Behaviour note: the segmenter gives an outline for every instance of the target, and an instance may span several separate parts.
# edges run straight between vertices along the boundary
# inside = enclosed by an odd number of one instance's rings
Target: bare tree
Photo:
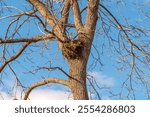
[[[64,85],[68,87],[71,91],[75,100],[87,100],[89,99],[87,87],[87,80],[89,80],[91,87],[93,84],[93,90],[94,88],[93,82],[88,78],[87,71],[87,65],[90,54],[90,52],[95,62],[94,64],[98,64],[102,65],[100,58],[105,47],[108,47],[110,52],[119,57],[118,61],[119,68],[117,69],[124,70],[125,67],[129,74],[122,85],[122,89],[119,94],[110,93],[114,96],[117,95],[121,96],[123,92],[123,88],[127,87],[128,93],[128,97],[131,93],[135,99],[134,88],[135,84],[142,84],[145,88],[149,99],[149,93],[150,89],[149,84],[149,77],[148,75],[150,59],[149,52],[149,35],[150,31],[139,26],[137,27],[128,23],[128,21],[124,24],[120,23],[117,17],[114,16],[104,3],[104,1],[96,0],[64,0],[60,1],[54,0],[27,0],[26,4],[19,8],[14,6],[8,5],[1,8],[1,11],[7,10],[6,15],[5,13],[0,17],[0,21],[9,20],[6,28],[1,28],[3,31],[4,37],[0,39],[0,53],[1,51],[0,68],[1,78],[5,76],[7,68],[11,70],[15,77],[17,82],[17,85],[22,87],[24,92],[24,100],[28,99],[29,95],[34,88],[51,83],[55,83]],[[42,80],[35,83],[28,87],[25,87],[14,68],[13,69],[14,64],[18,64],[22,66],[27,59],[31,63],[31,68],[27,68],[27,72],[24,74],[33,74],[35,77],[38,76],[38,72],[49,73],[55,70],[57,70],[65,75],[65,80],[62,78],[55,78],[57,77],[48,78],[44,77]],[[49,43],[57,42],[60,51],[65,59],[64,61],[68,64],[69,68],[65,70],[56,64],[52,64],[53,60],[55,60],[55,55],[53,59],[47,58],[42,59],[48,61],[46,62],[42,61],[34,67],[32,65],[35,64],[36,62],[32,55],[35,51],[40,53],[40,49],[44,51],[40,54],[46,53],[50,52],[43,48],[47,48],[50,46]],[[101,38],[107,38],[107,42],[101,39],[101,50],[100,52],[93,43],[93,41],[96,35]],[[96,50],[97,56],[92,55],[91,50],[92,47]],[[35,33],[34,35],[34,30],[39,29],[39,34]],[[57,51],[54,51],[52,46],[50,50],[56,54],[57,54]],[[145,13],[141,10],[146,17],[149,17],[150,15]],[[26,60],[20,59],[23,55],[26,59]],[[40,57],[36,57],[36,60],[39,61]],[[119,66],[121,62],[123,66]],[[110,53],[105,53],[104,56]],[[117,3],[122,2],[122,0]],[[32,66],[34,68],[31,70]]]

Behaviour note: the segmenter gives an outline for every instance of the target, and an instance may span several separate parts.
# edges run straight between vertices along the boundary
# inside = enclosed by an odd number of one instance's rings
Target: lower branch
[[[57,78],[48,78],[44,80],[31,85],[30,87],[25,94],[24,99],[25,100],[27,100],[29,96],[29,95],[33,89],[35,89],[37,87],[48,84],[49,83],[56,83],[64,85],[69,87],[69,84],[67,80],[65,80]]]
[[[1,72],[5,67],[7,64],[19,57],[26,48],[30,43],[28,42],[26,42],[22,47],[16,54],[5,61],[0,68],[0,74]]]

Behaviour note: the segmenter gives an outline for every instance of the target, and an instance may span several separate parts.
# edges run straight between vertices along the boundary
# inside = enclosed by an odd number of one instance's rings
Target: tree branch
[[[147,53],[135,43],[131,40],[126,31],[124,28],[115,17],[106,7],[101,4],[99,4],[113,19],[117,24],[119,28],[124,34],[126,36],[126,40],[127,40],[130,46],[130,49],[129,54],[130,54],[132,58],[131,68],[130,79],[131,77],[132,76],[135,65],[135,59],[136,57],[134,53],[134,47],[138,50],[145,56],[147,55]]]
[[[54,27],[55,25],[55,20],[56,20],[54,16],[50,13],[44,4],[38,0],[28,0],[28,2],[32,4],[40,13],[43,17],[48,23],[50,26]]]
[[[61,26],[59,21],[55,18],[55,15],[50,13],[46,6],[41,1],[37,0],[28,0],[28,2],[32,4],[40,13],[46,22],[51,26],[53,30],[53,34],[57,35],[58,39],[62,39],[60,40],[65,41],[67,40],[67,37],[64,33],[62,29],[62,26]]]
[[[28,42],[24,43],[24,45],[22,47],[16,54],[5,61],[0,68],[0,74],[1,72],[5,67],[7,64],[19,57],[26,48],[26,47],[31,43]]]
[[[31,38],[23,38],[13,39],[7,40],[9,39],[5,40],[0,39],[0,44],[9,43],[14,43],[27,42],[31,43],[35,42],[33,43],[40,41],[47,40],[51,40],[55,38],[56,37],[52,34],[45,34],[41,35],[35,36]]]
[[[68,20],[69,12],[71,4],[70,5],[70,0],[66,0],[64,4],[63,11],[62,9],[61,16],[61,21],[64,25],[67,24]]]
[[[30,87],[25,94],[24,99],[25,100],[27,100],[29,96],[29,95],[33,89],[35,89],[37,87],[48,84],[49,83],[56,83],[64,85],[69,87],[69,84],[67,80],[65,80],[57,78],[48,78],[44,80],[31,85]]]
[[[98,18],[98,14],[97,13],[99,4],[98,6],[98,4],[100,0],[89,0],[87,10],[86,20],[85,25],[85,29],[89,29],[93,31],[94,33],[95,30],[96,22]]]
[[[83,27],[82,21],[81,18],[81,14],[78,3],[78,0],[72,0],[72,6],[74,17],[75,26],[77,29],[78,30]]]

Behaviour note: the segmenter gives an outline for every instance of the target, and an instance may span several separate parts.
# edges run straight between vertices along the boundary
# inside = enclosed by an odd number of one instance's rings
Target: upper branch
[[[45,6],[45,4],[38,0],[28,0],[28,2],[32,4],[40,13],[46,22],[51,26],[53,30],[53,34],[57,35],[57,38],[62,41],[66,41],[67,40],[66,35],[65,35],[61,25],[59,21],[58,21],[53,13],[49,12],[48,8]]]
[[[49,83],[56,83],[64,85],[69,87],[69,84],[67,80],[65,80],[57,78],[48,78],[44,80],[31,85],[30,87],[25,94],[24,99],[25,100],[27,100],[29,95],[33,89],[35,89],[37,87],[48,84]]]
[[[56,20],[54,16],[54,15],[51,14],[43,3],[38,0],[28,0],[28,2],[32,4],[40,13],[43,17],[48,23],[50,26],[54,27],[56,22],[55,23]]]
[[[135,56],[133,51],[133,47],[134,47],[138,50],[144,54],[142,55],[147,55],[145,51],[136,44],[133,42],[131,40],[127,33],[124,29],[124,28],[115,17],[106,7],[101,4],[99,4],[103,9],[107,11],[108,14],[109,12],[109,14],[114,20],[116,22],[118,26],[123,32],[126,37],[126,38],[130,45],[130,52],[132,57],[134,58]],[[134,60],[134,59],[133,58],[133,60]],[[133,64],[133,66],[134,66],[134,65]]]
[[[98,12],[98,7],[99,5],[98,4],[100,0],[89,0],[87,10],[86,20],[85,25],[85,29],[89,29],[90,30],[95,31],[95,28],[98,17],[97,10]]]
[[[63,24],[67,24],[68,20],[69,12],[71,4],[70,5],[70,0],[66,0],[64,4],[63,11],[62,9],[61,16],[61,21]]]
[[[75,26],[78,30],[83,27],[82,21],[81,18],[81,14],[78,3],[78,0],[72,0],[72,6],[74,17]]]

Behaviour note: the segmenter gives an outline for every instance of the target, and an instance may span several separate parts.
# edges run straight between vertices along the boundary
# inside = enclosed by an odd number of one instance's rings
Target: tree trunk
[[[89,98],[88,99],[88,94],[86,84],[86,65],[84,60],[72,60],[70,63],[70,74],[71,78],[69,78],[70,84],[70,88],[71,88],[74,99],[75,100],[88,100]]]
[[[69,75],[72,77],[70,79],[69,77],[70,87],[71,88],[74,99],[75,100],[87,100],[89,99],[88,94],[86,82],[86,76],[87,72],[86,70],[87,62],[89,57],[91,46],[91,44],[87,43],[85,43],[84,39],[86,38],[84,37],[82,35],[78,41],[79,41],[77,44],[79,44],[80,41],[81,41],[82,44],[80,45],[84,46],[79,49],[77,49],[77,55],[79,55],[75,58],[77,59],[68,59],[68,62],[70,66],[70,71]]]
[[[79,39],[77,40],[70,41],[66,43],[63,43],[63,45],[62,52],[64,56],[67,60],[69,64],[70,68],[69,77],[69,86],[72,92],[75,101],[76,100],[87,100],[89,99],[88,94],[86,82],[86,67],[90,52],[92,41],[93,36],[91,33],[90,36],[84,34],[82,35],[83,34],[79,35]]]

